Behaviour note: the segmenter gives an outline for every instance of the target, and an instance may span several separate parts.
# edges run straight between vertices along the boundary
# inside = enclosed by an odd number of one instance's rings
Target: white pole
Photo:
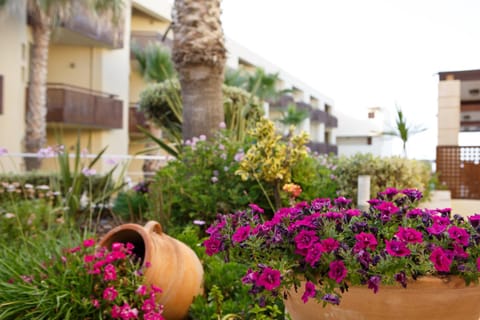
[[[359,175],[358,178],[357,198],[357,202],[359,209],[364,210],[368,210],[369,205],[367,201],[370,200],[370,178],[372,178],[368,175]]]

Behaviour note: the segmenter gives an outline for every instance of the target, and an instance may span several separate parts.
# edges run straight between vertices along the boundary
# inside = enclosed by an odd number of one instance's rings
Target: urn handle
[[[156,221],[152,221],[154,220],[147,222],[144,228],[149,232],[151,233],[154,232],[160,235],[163,233],[162,227],[161,224]]]

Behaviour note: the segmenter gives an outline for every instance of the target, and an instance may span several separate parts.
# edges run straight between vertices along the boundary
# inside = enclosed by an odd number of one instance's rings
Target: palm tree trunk
[[[32,153],[36,153],[39,149],[43,147],[46,141],[46,116],[47,112],[46,101],[47,89],[46,85],[47,79],[47,71],[48,53],[51,31],[48,26],[34,25],[32,30],[34,41],[31,59],[30,82],[28,90],[27,105],[26,127],[25,148],[26,152]],[[37,158],[25,158],[26,170],[38,169],[41,164],[41,160]]]
[[[181,91],[183,104],[183,123],[182,130],[184,140],[203,135],[210,137],[217,131],[221,122],[224,122],[223,97],[222,88],[223,78],[223,74],[216,72],[207,66],[192,66],[180,74]]]

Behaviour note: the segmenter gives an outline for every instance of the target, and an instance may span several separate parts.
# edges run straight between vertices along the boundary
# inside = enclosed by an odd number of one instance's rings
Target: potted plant
[[[287,310],[293,319],[479,319],[480,314],[478,279],[480,275],[480,214],[473,215],[466,219],[457,215],[451,216],[451,209],[417,209],[417,202],[422,196],[421,192],[415,189],[398,190],[394,188],[388,188],[369,201],[370,207],[367,211],[352,208],[351,201],[342,197],[333,200],[322,198],[278,210],[270,220],[263,217],[263,209],[253,204],[246,210],[226,215],[219,215],[215,223],[207,229],[209,237],[204,243],[207,255],[223,254],[227,260],[242,262],[249,268],[242,280],[260,304],[268,303],[270,299],[283,299]],[[319,306],[320,310],[310,309]]]

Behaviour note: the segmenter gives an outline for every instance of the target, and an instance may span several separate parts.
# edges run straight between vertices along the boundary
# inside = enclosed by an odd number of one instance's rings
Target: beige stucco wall
[[[440,81],[438,88],[438,145],[458,145],[458,141],[460,125],[460,105],[461,101],[460,96],[461,93],[459,80],[450,80],[446,81]]]
[[[468,216],[476,213],[480,214],[480,200],[476,200],[456,199],[452,199],[452,213],[455,214],[459,214],[463,216]]]
[[[77,86],[88,89],[100,90],[99,88],[94,86],[94,81],[95,69],[97,68],[95,55],[98,55],[93,47],[76,46],[58,45],[51,45],[49,49],[48,78],[48,83],[62,83]]]
[[[9,153],[18,153],[22,152],[22,141],[25,130],[25,95],[28,78],[28,74],[29,48],[28,44],[29,34],[26,25],[26,16],[22,9],[17,11],[0,11],[0,30],[8,30],[8,32],[0,32],[1,53],[0,66],[0,75],[3,75],[3,112],[0,116],[0,147],[4,147],[8,149]],[[4,171],[15,171],[23,167],[22,161],[18,158],[11,158],[0,158],[1,164]]]

